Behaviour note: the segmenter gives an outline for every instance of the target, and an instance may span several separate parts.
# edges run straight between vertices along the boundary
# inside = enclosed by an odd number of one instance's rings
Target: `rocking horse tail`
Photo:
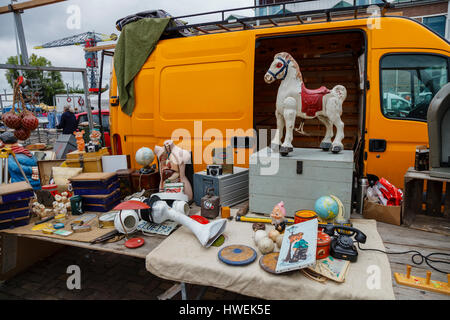
[[[347,96],[347,91],[345,87],[341,85],[336,85],[331,91],[332,94],[336,96],[340,99],[341,103],[343,103]]]

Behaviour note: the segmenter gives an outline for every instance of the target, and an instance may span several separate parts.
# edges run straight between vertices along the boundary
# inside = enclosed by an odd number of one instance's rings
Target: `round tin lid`
[[[311,210],[298,210],[297,212],[296,210],[295,216],[303,218],[313,218],[317,217],[317,213]]]

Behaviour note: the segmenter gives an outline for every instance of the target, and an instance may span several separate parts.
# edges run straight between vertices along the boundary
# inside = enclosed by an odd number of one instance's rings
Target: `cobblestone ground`
[[[5,282],[0,285],[0,300],[13,299],[73,300],[90,300],[94,299],[111,300],[120,300],[124,299],[141,300],[157,299],[157,297],[171,287],[175,282],[161,279],[146,271],[143,259],[104,252],[96,251],[73,247],[65,247],[55,254],[37,263],[24,272]],[[208,287],[202,298],[206,300],[239,300],[252,298],[212,287]],[[68,265],[80,265],[81,273],[81,289],[68,290],[66,284],[67,278],[71,275],[66,273]],[[202,289],[198,286],[187,285],[188,299],[195,299]],[[181,299],[179,292],[173,299]]]

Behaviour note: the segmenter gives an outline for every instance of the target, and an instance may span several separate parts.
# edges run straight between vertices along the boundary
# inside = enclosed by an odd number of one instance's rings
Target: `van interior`
[[[343,141],[345,150],[355,150],[355,160],[359,157],[361,130],[364,91],[359,83],[364,81],[364,73],[365,41],[364,34],[360,31],[348,31],[344,32],[305,34],[299,34],[284,36],[276,36],[257,39],[255,52],[254,89],[254,107],[253,111],[254,129],[267,129],[270,136],[270,129],[276,129],[275,106],[276,97],[280,81],[269,84],[264,83],[264,76],[273,60],[275,53],[286,52],[290,53],[299,65],[307,89],[314,89],[324,86],[330,89],[339,83],[347,88],[347,97],[344,102],[342,119],[345,125],[344,129],[345,137]],[[303,129],[308,135],[301,135],[294,130],[293,146],[300,148],[318,148],[325,134],[325,126],[317,119],[305,120]],[[300,125],[301,119],[297,117],[296,128]],[[272,138],[267,136],[268,144]],[[360,64],[363,68],[360,73]],[[260,148],[265,147],[258,144]]]

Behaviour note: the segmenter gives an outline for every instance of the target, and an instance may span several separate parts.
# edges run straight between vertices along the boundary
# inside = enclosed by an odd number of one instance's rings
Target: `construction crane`
[[[42,45],[34,47],[34,49],[51,48],[75,45],[81,45],[85,48],[95,47],[98,42],[113,41],[117,40],[117,35],[113,33],[109,36],[104,34],[92,32],[88,32],[76,35],[53,41],[48,42]],[[91,52],[85,51],[86,68],[88,73],[89,87],[89,92],[99,92],[98,83],[98,59],[96,51]]]

